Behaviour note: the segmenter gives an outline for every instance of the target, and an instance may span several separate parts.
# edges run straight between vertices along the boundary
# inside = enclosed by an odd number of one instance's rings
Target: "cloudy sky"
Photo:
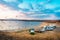
[[[19,19],[32,20],[60,20],[60,0],[0,0],[0,19]]]

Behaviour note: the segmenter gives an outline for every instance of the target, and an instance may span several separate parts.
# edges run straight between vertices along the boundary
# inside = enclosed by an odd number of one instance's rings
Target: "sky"
[[[60,0],[0,0],[0,19],[16,19],[29,20],[60,20]]]

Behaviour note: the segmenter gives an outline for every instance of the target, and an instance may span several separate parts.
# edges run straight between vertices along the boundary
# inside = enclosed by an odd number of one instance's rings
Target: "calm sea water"
[[[0,21],[0,30],[11,30],[22,29],[20,30],[27,28],[32,28],[36,27],[42,23],[43,22],[38,22],[26,21]]]
[[[23,25],[21,26],[32,27],[40,25],[41,22],[33,22],[29,21],[31,22],[27,21],[29,22],[25,21],[16,21],[20,24],[21,24]]]

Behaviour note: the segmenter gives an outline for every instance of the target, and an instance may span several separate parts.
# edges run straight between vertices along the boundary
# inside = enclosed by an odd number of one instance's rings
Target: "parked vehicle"
[[[46,26],[42,27],[40,30],[36,31],[41,33],[47,31],[53,31],[56,27],[56,25],[52,24],[48,25],[50,26]]]
[[[47,31],[51,31],[55,29],[57,27],[54,25],[48,25],[50,26],[46,26],[45,29]]]
[[[31,35],[34,35],[35,34],[35,30],[34,29],[30,29],[29,31]]]
[[[45,26],[40,29],[38,31],[35,31],[32,27],[32,29],[29,29],[30,34],[34,35],[36,33],[34,32],[38,32],[41,33],[47,31],[52,31],[57,27],[54,25],[48,25],[50,26]]]
[[[46,29],[46,27],[45,25],[43,28],[38,31],[41,33],[46,31],[45,27]]]

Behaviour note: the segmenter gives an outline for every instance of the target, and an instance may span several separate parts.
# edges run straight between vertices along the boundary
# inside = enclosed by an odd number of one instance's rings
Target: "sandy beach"
[[[18,32],[20,31],[16,32],[0,32],[0,39],[3,40],[60,40],[60,26],[59,28],[60,24],[60,23],[56,23],[57,27],[58,26],[55,30],[51,31],[46,31],[42,33],[39,33],[35,32],[35,35],[31,35],[30,36],[29,31],[25,31],[27,30],[23,31]],[[48,24],[48,23],[47,22],[47,24]]]

